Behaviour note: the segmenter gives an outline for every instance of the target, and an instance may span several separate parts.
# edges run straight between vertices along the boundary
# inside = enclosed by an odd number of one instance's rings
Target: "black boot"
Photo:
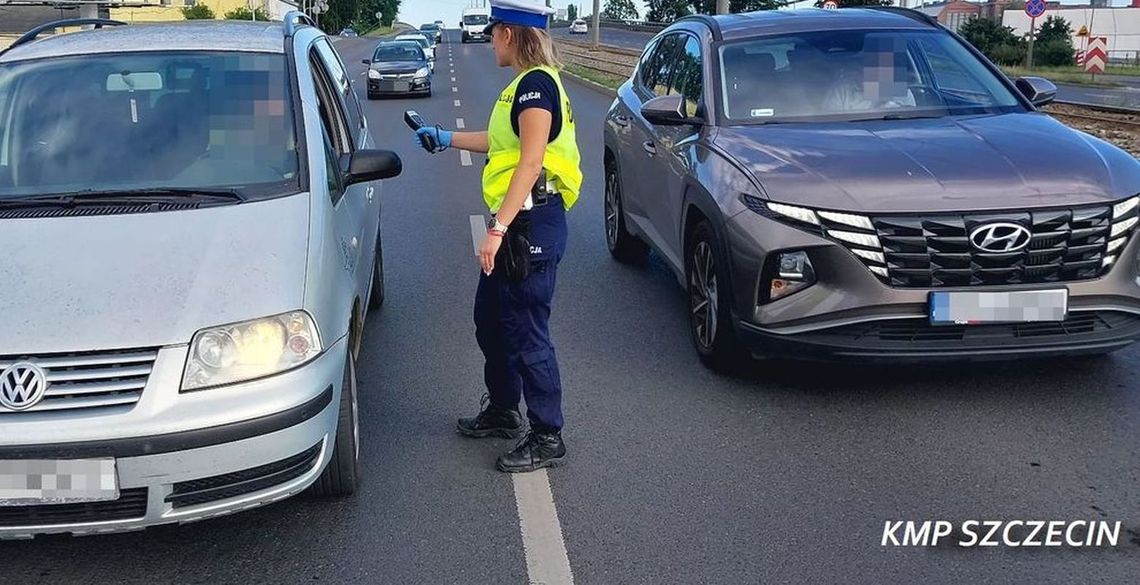
[[[524,424],[522,416],[517,410],[497,408],[489,402],[489,397],[485,394],[481,400],[481,411],[477,416],[470,418],[459,418],[457,424],[457,431],[463,435],[476,438],[499,437],[510,439],[516,438],[524,432]]]
[[[504,472],[528,472],[547,467],[554,467],[562,463],[566,453],[566,449],[559,432],[540,432],[532,430],[513,450],[499,457],[497,461],[497,468]]]

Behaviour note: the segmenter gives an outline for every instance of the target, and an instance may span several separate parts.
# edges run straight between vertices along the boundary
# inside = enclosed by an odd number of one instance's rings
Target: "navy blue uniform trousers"
[[[548,323],[555,289],[557,266],[565,251],[567,235],[565,211],[560,197],[552,197],[548,203],[523,213],[530,223],[531,273],[522,282],[511,282],[499,259],[491,275],[480,274],[474,309],[477,341],[485,357],[484,376],[491,404],[503,409],[516,409],[524,396],[532,429],[542,432],[559,431],[563,425],[560,373],[549,331]]]

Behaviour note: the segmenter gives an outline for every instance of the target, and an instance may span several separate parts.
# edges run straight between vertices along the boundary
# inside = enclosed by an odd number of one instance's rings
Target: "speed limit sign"
[[[824,9],[833,10],[838,8],[838,3],[834,0],[828,0],[824,2],[823,7]]]

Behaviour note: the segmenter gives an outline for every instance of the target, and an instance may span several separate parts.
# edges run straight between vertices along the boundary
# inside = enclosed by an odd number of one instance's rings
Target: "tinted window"
[[[720,47],[721,78],[727,118],[746,121],[807,120],[823,117],[856,119],[907,116],[925,117],[1018,111],[1023,108],[1017,98],[979,61],[949,34],[939,31],[854,31],[833,31],[731,42]]]
[[[378,46],[373,58],[374,61],[381,62],[414,61],[426,61],[423,50],[418,44],[410,42],[401,42],[399,43],[385,43]]]
[[[88,189],[117,190],[165,187],[238,188],[250,196],[277,194],[297,188],[298,159],[290,85],[283,55],[228,53],[172,53],[150,52],[89,55],[0,65],[0,104],[7,104],[7,112],[0,106],[0,176],[0,199],[20,195]]]
[[[658,44],[648,63],[642,79],[645,88],[657,96],[668,95],[670,91],[670,83],[675,61],[675,53],[682,36],[674,34],[663,38]]]
[[[685,44],[676,62],[674,77],[670,93],[681,93],[686,99],[687,114],[691,116],[695,116],[702,100],[703,82],[702,59],[700,44],[696,38],[686,35]]]

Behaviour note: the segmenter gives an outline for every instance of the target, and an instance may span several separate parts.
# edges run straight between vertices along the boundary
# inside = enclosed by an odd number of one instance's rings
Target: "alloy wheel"
[[[617,173],[612,170],[607,171],[606,179],[604,204],[605,212],[605,224],[607,243],[611,250],[616,248],[617,244],[619,221],[618,215],[619,211],[618,197],[617,192],[618,188],[617,179]]]
[[[711,245],[706,241],[701,241],[694,247],[690,275],[691,321],[696,338],[701,347],[711,351],[716,340],[718,308],[718,294],[716,268]]]

